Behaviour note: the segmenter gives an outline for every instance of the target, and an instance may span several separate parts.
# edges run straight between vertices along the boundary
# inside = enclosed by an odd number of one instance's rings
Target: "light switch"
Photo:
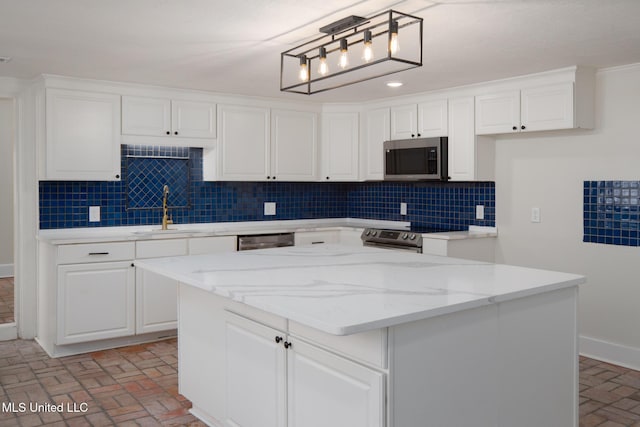
[[[483,220],[484,218],[484,205],[476,205],[476,219],[479,220]]]
[[[264,205],[264,215],[276,215],[276,203],[274,202],[265,202]]]
[[[403,215],[407,215],[407,203],[401,202],[400,205],[400,214]]]
[[[540,209],[539,207],[533,207],[531,210],[531,222],[534,223],[539,223],[541,222],[541,218]]]
[[[89,209],[89,222],[100,222],[100,206],[90,206]]]

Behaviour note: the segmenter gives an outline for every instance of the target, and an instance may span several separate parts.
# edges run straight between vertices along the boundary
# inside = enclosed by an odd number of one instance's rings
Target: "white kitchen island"
[[[193,402],[192,412],[210,425],[252,427],[422,427],[497,427],[578,426],[578,369],[576,308],[578,287],[585,279],[576,275],[381,249],[334,245],[317,245],[222,254],[139,260],[135,266],[179,280],[179,391]]]

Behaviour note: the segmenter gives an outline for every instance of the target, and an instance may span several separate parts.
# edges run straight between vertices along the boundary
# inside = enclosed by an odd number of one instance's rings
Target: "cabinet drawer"
[[[340,230],[333,230],[331,231],[319,231],[297,232],[295,234],[295,245],[306,245],[315,244],[334,243],[338,243],[340,240]]]
[[[195,255],[212,253],[233,252],[237,250],[237,236],[218,236],[214,237],[209,237],[193,238],[189,239],[189,255]]]
[[[379,368],[386,369],[387,365],[387,328],[379,329],[350,335],[342,336],[332,335],[293,321],[289,321],[289,334],[308,341],[312,343],[334,351],[361,362],[364,362]]]
[[[86,263],[90,262],[119,261],[130,260],[134,258],[135,250],[135,242],[109,242],[107,243],[73,244],[67,245],[60,245],[58,248],[58,264]]]
[[[140,241],[136,243],[136,248],[135,253],[137,259],[146,258],[177,256],[187,255],[187,239],[168,239],[166,240]]]

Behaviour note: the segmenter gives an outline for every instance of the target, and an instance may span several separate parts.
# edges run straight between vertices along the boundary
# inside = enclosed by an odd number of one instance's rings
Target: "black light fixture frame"
[[[319,29],[326,34],[281,53],[280,80],[280,91],[311,95],[377,78],[422,66],[423,58],[423,19],[419,17],[392,10],[388,10],[367,18],[352,16],[340,20]],[[391,30],[393,26],[398,29],[419,23],[419,60],[413,60],[405,59],[395,56],[387,48],[387,55],[367,63],[333,72],[323,76],[311,78],[311,66],[313,60],[319,60],[319,49],[338,40],[347,40],[349,46],[364,42],[365,31],[369,31],[374,38],[387,33],[389,44],[391,40]],[[357,78],[352,81],[339,83],[331,86],[314,89],[313,84],[319,82],[379,64],[388,61],[393,61],[407,66],[400,69],[373,75],[362,78]],[[285,86],[284,77],[285,59],[294,58],[298,64],[303,55],[306,59],[310,77],[305,81],[301,81]],[[326,49],[327,54],[340,49]],[[387,14],[387,19],[381,20]],[[387,29],[381,29],[384,25]]]

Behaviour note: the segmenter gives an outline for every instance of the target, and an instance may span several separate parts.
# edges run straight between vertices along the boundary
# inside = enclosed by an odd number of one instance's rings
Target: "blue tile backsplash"
[[[584,209],[583,219],[584,233],[583,241],[587,242],[629,246],[640,246],[640,181],[584,181],[583,199]]]
[[[194,223],[327,218],[347,217],[385,220],[408,221],[427,228],[444,231],[467,229],[469,225],[495,226],[495,187],[493,182],[466,182],[450,183],[428,182],[301,183],[277,182],[202,182],[202,149],[190,148],[122,146],[122,182],[95,182],[41,181],[39,185],[40,199],[40,229],[160,224],[161,218],[162,187],[165,183],[170,185],[169,205],[185,205],[169,210],[175,224]],[[175,173],[170,184],[162,168],[174,160],[150,158],[167,156],[188,158],[187,166],[174,167],[181,173]],[[88,222],[88,206],[101,206],[101,222]],[[276,216],[263,216],[263,202],[277,202]],[[475,207],[478,203],[485,206],[485,220],[475,220]],[[408,215],[400,216],[400,202],[408,203]],[[133,160],[126,156],[150,157]]]

